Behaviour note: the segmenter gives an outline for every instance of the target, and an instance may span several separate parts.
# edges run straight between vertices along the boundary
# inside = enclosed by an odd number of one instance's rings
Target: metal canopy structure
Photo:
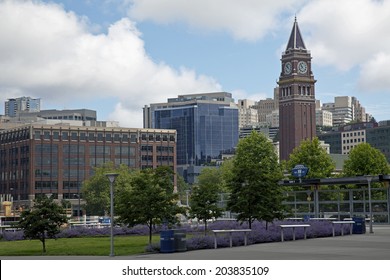
[[[390,175],[386,174],[380,175],[368,175],[351,177],[335,178],[316,178],[306,179],[300,178],[297,180],[285,180],[279,181],[279,186],[302,187],[310,187],[313,192],[314,196],[314,215],[317,219],[320,215],[319,198],[319,192],[320,186],[324,185],[328,186],[333,185],[367,185],[368,189],[368,201],[370,218],[370,233],[373,233],[372,228],[373,214],[372,210],[371,187],[371,183],[378,183],[376,182],[384,183],[387,188],[387,211],[388,221],[390,224],[390,190],[389,185],[390,179]]]
[[[284,186],[311,186],[332,185],[343,185],[352,184],[363,185],[367,185],[367,178],[371,178],[371,183],[380,182],[390,182],[390,175],[382,175],[372,176],[369,175],[365,176],[348,177],[338,178],[314,178],[310,179],[292,180],[285,180],[279,181],[279,185]]]

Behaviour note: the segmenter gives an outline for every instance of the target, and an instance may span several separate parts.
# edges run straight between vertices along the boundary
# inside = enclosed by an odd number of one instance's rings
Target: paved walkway
[[[70,256],[48,257],[43,256],[31,257],[10,257],[0,256],[0,259],[44,259],[75,260],[79,259],[94,260],[96,259],[137,260],[390,260],[390,225],[379,225],[374,227],[374,234],[368,233],[368,226],[366,234],[356,234],[332,237],[280,242],[265,243],[246,246],[191,251],[185,252],[165,254],[146,254],[130,256],[107,257],[97,256]]]

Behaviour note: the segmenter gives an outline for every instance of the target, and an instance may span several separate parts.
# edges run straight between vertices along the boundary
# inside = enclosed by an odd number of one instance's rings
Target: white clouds
[[[178,0],[161,0],[157,1],[151,0],[125,0],[132,3],[129,13],[130,16],[138,20],[152,20],[159,23],[169,23],[177,21],[183,21],[191,26],[206,30],[225,31],[231,34],[237,39],[254,40],[263,37],[269,32],[275,30],[279,27],[279,20],[282,13],[296,11],[299,3],[304,2],[301,0],[280,0],[276,1],[262,0],[245,0],[241,1],[233,0],[198,0],[194,1]]]
[[[10,97],[16,92],[42,98],[43,100],[65,102],[80,100],[79,104],[88,104],[88,100],[96,100],[107,97],[119,100],[117,116],[127,116],[120,119],[121,125],[142,127],[142,109],[143,105],[163,100],[172,95],[188,92],[220,90],[220,85],[212,78],[200,75],[189,69],[176,70],[164,64],[153,62],[145,51],[140,32],[130,20],[124,19],[112,24],[106,34],[92,34],[88,29],[86,22],[72,13],[67,13],[57,5],[26,1],[1,1],[0,6],[0,37],[3,41],[0,45],[0,95],[2,99]],[[126,110],[132,113],[130,119]]]
[[[376,54],[373,59],[368,61],[362,65],[361,77],[359,85],[363,88],[369,90],[374,90],[372,91],[379,90],[390,89],[390,76],[389,72],[390,64],[390,51],[386,53],[382,52]]]
[[[299,21],[305,30],[309,30],[310,36],[306,41],[308,48],[312,50],[316,64],[331,65],[342,71],[348,71],[355,67],[360,68],[360,86],[365,90],[369,90],[374,89],[379,90],[388,89],[390,86],[390,75],[386,73],[386,68],[388,64],[384,63],[390,54],[390,1],[386,0],[382,1],[366,0],[314,0],[309,2],[302,9],[299,15]],[[385,74],[387,78],[383,77]]]
[[[124,0],[125,3],[130,4],[129,15],[136,20],[149,20],[160,23],[183,22],[193,27],[208,31],[224,31],[230,33],[235,39],[252,40],[257,40],[272,32],[279,32],[286,27],[291,28],[291,15],[298,12],[298,19],[307,47],[313,52],[314,62],[318,65],[325,65],[334,67],[340,71],[361,70],[360,75],[362,89],[386,89],[390,87],[390,76],[384,79],[379,76],[367,75],[368,71],[374,70],[381,73],[387,72],[382,67],[380,71],[377,67],[386,66],[379,61],[384,56],[379,54],[390,55],[390,0],[285,0],[276,1],[262,0],[245,0],[241,1],[231,0],[199,0],[195,1],[177,0]]]

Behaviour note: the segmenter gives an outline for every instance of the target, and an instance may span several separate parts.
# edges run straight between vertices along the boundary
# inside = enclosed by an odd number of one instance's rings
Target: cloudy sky
[[[390,119],[390,0],[171,0],[23,0],[0,0],[0,114],[4,114],[4,101],[12,97],[29,96],[42,99],[42,109],[70,109],[85,108],[97,110],[99,120],[118,120],[122,126],[142,127],[142,107],[147,104],[165,101],[180,94],[220,91],[231,92],[236,100],[246,98],[257,100],[273,96],[273,90],[281,72],[280,57],[285,48],[296,14],[307,48],[311,51],[314,75],[317,80],[315,96],[323,102],[332,102],[335,96],[348,95],[357,97],[370,113],[378,120]]]

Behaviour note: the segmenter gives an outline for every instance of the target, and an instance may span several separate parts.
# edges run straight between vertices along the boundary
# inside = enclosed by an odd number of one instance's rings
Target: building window
[[[127,143],[129,138],[127,134],[122,134],[122,142]]]
[[[98,133],[97,136],[97,141],[102,142],[104,139],[103,133]]]
[[[84,132],[80,132],[80,140],[85,141],[86,139],[86,133]]]
[[[67,141],[68,139],[68,132],[62,132],[62,139],[63,141]]]
[[[44,140],[50,140],[50,131],[44,131]]]
[[[71,140],[73,141],[77,141],[78,139],[78,137],[77,132],[71,132]]]
[[[53,140],[59,140],[59,132],[58,131],[54,131],[53,134]]]
[[[35,131],[34,138],[36,140],[41,140],[41,132],[39,131]]]

